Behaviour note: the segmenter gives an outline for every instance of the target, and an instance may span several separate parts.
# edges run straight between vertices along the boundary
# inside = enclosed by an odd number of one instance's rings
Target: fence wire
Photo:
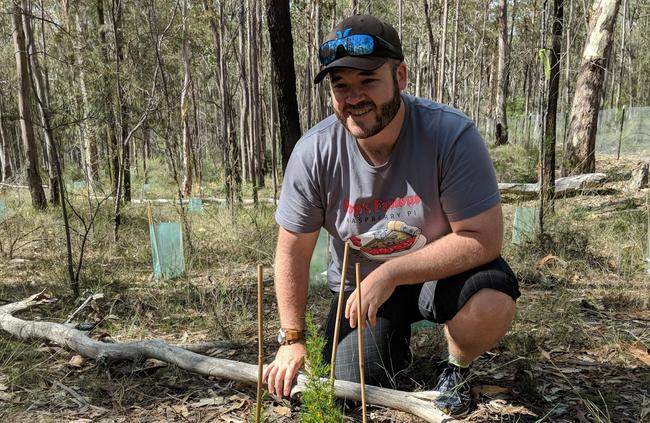
[[[622,109],[606,109],[600,111],[596,139],[596,154],[617,156],[620,142],[620,156],[650,156],[650,107],[633,107]],[[543,115],[531,113],[508,118],[508,129],[509,141],[514,144],[522,144],[529,148],[538,148],[542,136],[544,121]],[[557,121],[556,136],[558,148],[562,148],[567,137],[568,112],[557,113]],[[488,143],[492,142],[495,138],[495,120],[483,117],[479,123],[479,128]]]

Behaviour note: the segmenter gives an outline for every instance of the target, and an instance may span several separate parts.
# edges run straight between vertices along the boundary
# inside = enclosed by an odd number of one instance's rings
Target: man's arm
[[[318,236],[318,231],[310,233],[294,233],[280,227],[276,249],[275,262],[275,284],[281,327],[287,329],[304,330],[308,287],[309,264]],[[291,389],[292,383],[304,361],[305,355],[305,348],[303,342],[279,347],[274,361],[265,368],[263,378],[268,384],[269,393],[274,394],[288,396]]]
[[[413,284],[442,279],[462,272],[492,261],[500,255],[503,239],[503,221],[501,205],[497,204],[491,208],[470,218],[450,223],[452,232],[417,251],[391,260],[381,265],[364,279],[362,286],[362,323],[367,315],[371,324],[375,325],[377,309],[390,297],[397,285]],[[356,297],[356,289],[346,303],[345,317],[349,318],[351,327],[355,327],[357,322]]]

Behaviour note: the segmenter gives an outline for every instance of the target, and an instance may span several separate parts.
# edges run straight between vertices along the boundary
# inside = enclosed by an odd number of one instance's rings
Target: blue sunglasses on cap
[[[402,59],[402,55],[398,53],[392,45],[386,41],[376,36],[369,34],[356,34],[327,41],[319,46],[319,59],[322,66],[327,66],[337,59],[340,46],[350,56],[365,56],[392,57]]]

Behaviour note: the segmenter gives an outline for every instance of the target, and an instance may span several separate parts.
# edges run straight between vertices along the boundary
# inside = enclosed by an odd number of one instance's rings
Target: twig
[[[332,351],[330,371],[330,379],[334,384],[335,376],[336,356],[340,333],[340,323],[341,319],[345,287],[349,253],[349,243],[345,242],[343,262],[341,272],[341,278],[336,317],[334,335],[332,343]]]
[[[88,404],[77,392],[70,388],[55,380],[51,383],[55,386],[66,391],[79,406],[87,406]]]
[[[77,392],[73,389],[55,380],[52,381],[53,386],[55,386],[65,391],[72,396],[72,399],[80,406],[88,407],[104,412],[108,412],[109,410],[105,408],[101,407],[95,406],[91,404]]]
[[[363,328],[362,311],[360,263],[355,263],[357,298],[357,326],[358,348],[358,354],[360,378],[360,382],[362,406],[362,419],[363,423],[366,423],[366,406],[365,383],[364,364],[363,341]]]
[[[261,418],[261,408],[262,386],[263,368],[264,364],[263,341],[263,268],[261,264],[258,264],[257,269],[258,307],[258,372],[256,398],[256,410],[255,419],[256,423],[259,423]]]
[[[69,324],[76,315],[82,310],[93,300],[101,299],[104,295],[100,293],[101,294],[93,294],[88,297],[74,312],[70,314],[64,323],[65,324]]]

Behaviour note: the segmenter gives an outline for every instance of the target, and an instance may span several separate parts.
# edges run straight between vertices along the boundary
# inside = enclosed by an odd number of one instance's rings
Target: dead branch
[[[555,195],[563,194],[565,195],[584,189],[596,187],[606,179],[607,175],[603,173],[592,173],[559,178],[555,182]],[[539,192],[539,183],[498,183],[499,189],[502,193],[510,193],[526,195],[537,195]]]
[[[103,298],[103,294],[99,293],[101,294],[93,294],[89,296],[88,297],[74,312],[70,314],[64,323],[65,324],[69,324],[75,316],[87,306],[91,301]]]
[[[241,362],[204,356],[157,340],[150,340],[121,343],[106,343],[88,338],[87,333],[59,323],[21,320],[12,314],[40,305],[56,301],[42,292],[20,301],[0,306],[0,328],[13,336],[23,339],[46,339],[75,351],[83,356],[94,359],[102,364],[125,360],[139,362],[148,358],[157,359],[194,373],[251,384],[257,383],[257,366]],[[366,399],[368,403],[407,412],[433,423],[453,423],[458,422],[434,407],[430,400],[435,397],[435,393],[429,392],[412,393],[366,385]],[[355,400],[361,400],[360,384],[336,380],[335,385],[335,395],[340,398]],[[305,375],[299,375],[291,395],[305,391],[307,379]]]

